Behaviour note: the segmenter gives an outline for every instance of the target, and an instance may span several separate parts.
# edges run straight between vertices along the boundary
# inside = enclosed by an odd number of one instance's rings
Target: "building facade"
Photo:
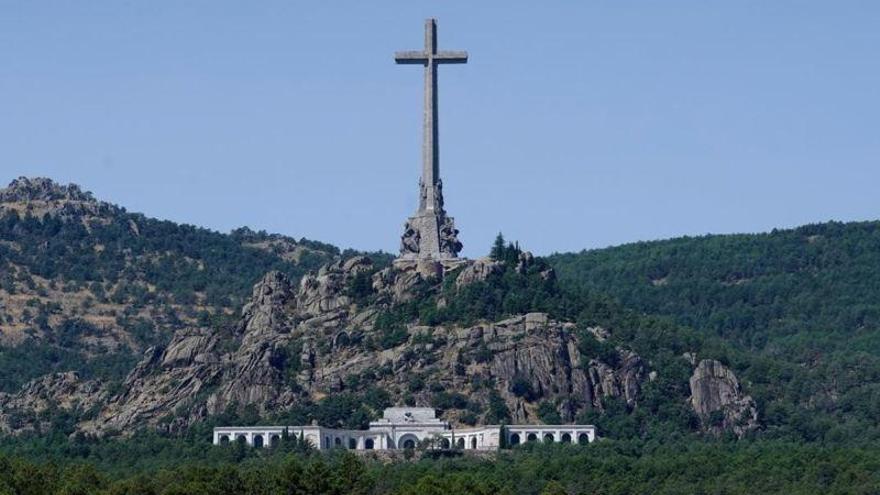
[[[531,441],[586,444],[596,440],[596,428],[591,425],[513,425],[509,426],[491,425],[455,429],[447,422],[437,418],[433,408],[398,407],[385,409],[382,419],[371,422],[367,430],[351,430],[327,428],[316,425],[306,426],[276,426],[222,427],[214,428],[213,442],[216,446],[240,441],[252,447],[269,447],[279,444],[286,430],[289,436],[295,435],[307,441],[318,450],[341,448],[353,450],[373,450],[414,449],[424,442],[430,442],[436,448],[456,448],[468,450],[496,450],[505,445],[512,446]]]

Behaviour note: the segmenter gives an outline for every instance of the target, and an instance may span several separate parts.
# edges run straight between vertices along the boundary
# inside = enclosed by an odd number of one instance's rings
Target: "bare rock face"
[[[531,313],[467,331],[481,330],[482,342],[493,354],[485,379],[501,384],[502,396],[508,404],[514,424],[540,421],[535,414],[536,404],[541,401],[561,402],[560,413],[564,421],[572,421],[583,409],[602,408],[602,397],[622,397],[629,402],[635,403],[644,373],[640,358],[634,355],[621,356],[621,366],[615,367],[594,359],[589,360],[588,369],[584,368],[573,324],[554,321],[542,313]]]
[[[151,347],[145,353],[143,359],[127,377],[119,394],[113,396],[95,419],[81,423],[79,429],[88,433],[104,433],[115,430],[123,432],[132,425],[157,424],[163,417],[181,409],[191,407],[201,394],[217,383],[220,376],[221,366],[216,350],[217,338],[207,329],[188,329],[177,332],[167,347]],[[189,421],[183,421],[183,426],[188,425]]]
[[[242,335],[239,347],[224,356],[224,369],[219,388],[206,400],[208,414],[216,414],[231,406],[251,404],[257,405],[259,411],[264,413],[272,409],[288,407],[294,399],[284,385],[283,368],[284,361],[289,357],[285,354],[295,323],[290,314],[290,307],[299,307],[290,282],[281,272],[269,272],[254,288],[252,302],[245,306],[240,325]]]
[[[360,256],[344,261],[340,260],[322,267],[316,275],[308,275],[302,278],[296,300],[296,308],[299,315],[306,318],[316,316],[342,308],[350,304],[350,299],[345,293],[346,284],[349,279],[359,273],[371,271],[372,261],[366,257]]]
[[[83,414],[99,406],[107,395],[100,382],[93,380],[82,380],[76,372],[65,372],[46,375],[27,383],[15,394],[0,393],[0,432],[7,434],[15,434],[39,431],[48,431],[51,425],[39,416],[39,414],[51,409],[56,409],[73,413]]]
[[[36,178],[20,177],[11,182],[7,188],[0,190],[0,202],[54,201],[66,200],[83,201],[95,201],[91,193],[83,192],[76,184],[60,185],[47,178]]]
[[[752,397],[742,393],[738,379],[730,369],[718,361],[714,360],[701,360],[697,366],[689,381],[691,393],[691,404],[694,410],[701,420],[704,430],[717,434],[726,431],[731,431],[739,437],[758,427],[758,418],[756,405]]]
[[[219,343],[221,338],[209,329],[189,329],[178,331],[167,346],[151,348],[125,381],[122,393],[112,398],[96,420],[81,424],[79,429],[92,433],[103,433],[114,430],[123,431],[133,426],[162,424],[164,429],[182,429],[210,414],[220,413],[228,406],[256,404],[262,413],[271,408],[284,407],[293,402],[284,385],[279,363],[293,324],[286,309],[288,303],[293,303],[294,295],[290,282],[284,274],[272,271],[254,286],[252,300],[242,309],[242,317],[233,338],[236,345],[232,350],[222,353]],[[172,411],[175,417],[170,423],[165,420]]]
[[[61,185],[47,178],[36,178],[20,177],[11,182],[8,187],[0,190],[0,213],[7,211],[15,211],[21,214],[28,214],[40,217],[48,215],[64,219],[78,219],[88,226],[89,222],[99,221],[106,222],[108,217],[121,211],[118,207],[102,202],[97,201],[91,193],[82,191],[76,184]]]
[[[412,289],[423,280],[423,275],[416,269],[403,271],[389,267],[374,274],[372,278],[372,286],[376,293],[390,295],[391,302],[396,303],[403,302],[411,300],[415,295]]]
[[[477,282],[485,280],[494,274],[500,273],[503,268],[503,263],[489,258],[481,258],[474,261],[463,269],[456,279],[456,287],[462,287]]]
[[[595,407],[601,407],[600,397],[622,397],[630,406],[635,405],[643,383],[645,379],[646,367],[639,356],[629,351],[619,350],[620,356],[620,361],[616,368],[595,359],[590,360],[588,368],[588,377],[590,386],[593,392],[594,402]]]
[[[285,305],[292,300],[294,296],[290,281],[285,275],[277,271],[270,271],[254,286],[251,301],[242,308],[242,318],[239,325],[239,333],[242,337],[243,346],[257,343],[265,338],[270,338],[280,329],[289,328],[290,324],[287,320]]]
[[[183,428],[209,414],[218,414],[231,405],[257,404],[263,412],[269,408],[288,405],[291,400],[277,402],[286,393],[278,363],[293,324],[284,308],[294,297],[290,281],[280,272],[272,271],[255,285],[251,301],[244,307],[235,337],[235,348],[225,353],[219,350],[219,336],[208,329],[190,329],[177,332],[166,348],[151,348],[125,382],[124,392],[112,398],[97,420],[81,425],[83,430],[98,433],[144,424],[159,424],[169,412],[175,412],[176,420],[164,428]]]

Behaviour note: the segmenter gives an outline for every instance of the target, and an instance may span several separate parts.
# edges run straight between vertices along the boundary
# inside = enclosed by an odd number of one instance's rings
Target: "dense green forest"
[[[606,249],[550,256],[549,260],[563,280],[610,294],[627,306],[651,314],[670,316],[682,324],[718,335],[752,350],[778,354],[797,353],[792,359],[809,361],[815,353],[827,354],[837,350],[880,352],[880,267],[880,222],[844,223],[830,222],[764,234],[719,235],[637,243]]]
[[[851,442],[880,440],[880,310],[880,222],[844,223],[834,222],[753,235],[720,235],[640,243],[574,254],[552,255],[548,260],[568,286],[607,294],[631,310],[667,318],[706,337],[721,341],[731,350],[726,356],[759,404],[765,435],[792,434],[804,440]]]
[[[421,460],[401,458],[392,461],[368,460],[342,450],[319,455],[293,443],[273,450],[254,449],[243,446],[197,448],[191,443],[146,435],[124,442],[71,442],[54,453],[61,462],[38,463],[0,455],[0,493],[37,494],[240,494],[456,494],[680,494],[684,493],[741,494],[871,494],[880,489],[880,458],[878,448],[835,447],[777,441],[724,442],[686,439],[651,444],[635,441],[602,441],[588,446],[528,444],[487,456],[476,457],[456,452],[424,452]]]

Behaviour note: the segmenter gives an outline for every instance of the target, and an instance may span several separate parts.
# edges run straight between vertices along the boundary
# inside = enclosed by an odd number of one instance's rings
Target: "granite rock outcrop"
[[[76,416],[84,416],[89,414],[101,405],[107,397],[107,393],[100,381],[82,379],[77,372],[60,372],[46,375],[28,382],[16,393],[0,393],[0,431],[4,434],[19,433],[47,432],[51,430],[51,415],[46,413],[53,411],[61,411]]]
[[[690,403],[701,422],[703,429],[714,434],[719,434],[724,431],[731,431],[738,436],[742,436],[758,427],[758,416],[756,403],[752,397],[743,393],[739,381],[731,369],[716,360],[706,359],[699,361],[689,381],[691,393]]]

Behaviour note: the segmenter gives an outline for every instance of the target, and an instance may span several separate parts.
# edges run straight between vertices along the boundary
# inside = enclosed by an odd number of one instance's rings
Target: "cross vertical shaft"
[[[425,23],[425,47],[424,52],[427,56],[429,63],[425,63],[424,90],[423,152],[422,181],[426,189],[425,208],[430,210],[434,209],[436,201],[434,187],[439,179],[439,161],[438,116],[437,65],[432,61],[437,51],[436,24],[435,19],[427,19]]]
[[[425,39],[423,51],[411,51],[399,52],[395,53],[395,59],[398,64],[420,64],[424,67],[423,149],[422,182],[427,194],[424,208],[430,210],[435,209],[441,198],[435,197],[435,187],[440,183],[439,168],[438,108],[437,65],[442,64],[459,64],[467,62],[467,52],[459,51],[437,51],[437,31],[435,18],[430,18],[425,21]]]
[[[439,51],[437,47],[436,19],[430,18],[425,21],[425,42],[423,51],[407,51],[395,53],[395,61],[399,64],[421,64],[424,68],[424,97],[423,120],[422,171],[420,185],[420,203],[416,215],[407,222],[401,246],[402,256],[415,257],[419,259],[454,258],[461,248],[452,219],[445,215],[443,203],[439,164],[438,99],[437,69],[439,64],[466,63],[469,55],[465,51]]]

